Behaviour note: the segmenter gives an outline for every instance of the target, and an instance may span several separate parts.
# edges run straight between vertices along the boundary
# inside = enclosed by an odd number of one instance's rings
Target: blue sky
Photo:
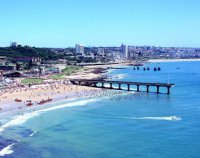
[[[0,46],[8,46],[10,41],[16,41],[22,45],[26,45],[42,47],[66,47],[73,46],[77,43],[83,44],[86,46],[118,46],[122,43],[130,45],[144,45],[167,46],[177,46],[200,47],[200,0],[0,0]]]

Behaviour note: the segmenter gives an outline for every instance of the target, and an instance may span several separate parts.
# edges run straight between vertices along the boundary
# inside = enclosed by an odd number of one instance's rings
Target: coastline
[[[153,62],[151,63],[156,62],[187,62],[200,61],[200,59],[151,59],[146,62]]]
[[[40,107],[46,108],[44,107],[49,104],[54,103],[61,101],[67,101],[71,99],[75,99],[92,97],[92,96],[101,95],[101,93],[105,91],[105,90],[98,88],[89,87],[72,85],[70,82],[70,79],[78,78],[85,79],[100,79],[107,78],[107,77],[106,73],[110,70],[109,69],[114,67],[119,66],[127,65],[127,63],[118,63],[120,64],[107,65],[105,65],[84,66],[82,70],[65,77],[65,78],[57,81],[55,80],[50,80],[52,81],[47,80],[47,82],[29,87],[28,85],[23,85],[23,87],[19,86],[19,87],[16,86],[12,88],[2,89],[0,92],[0,115],[9,112],[13,113],[15,112],[19,114],[26,111],[32,108],[34,110]],[[50,101],[40,105],[39,103],[44,100],[47,100],[50,99],[52,100]],[[32,105],[31,106],[27,106],[31,101]],[[20,102],[15,101],[16,99],[20,100]]]
[[[44,107],[49,104],[55,103],[61,101],[67,101],[73,99],[88,97],[100,92],[100,89],[97,89],[88,87],[84,87],[80,86],[80,87],[73,85],[69,85],[61,84],[53,88],[51,86],[47,85],[42,87],[36,86],[29,88],[20,89],[20,91],[14,92],[8,96],[5,96],[9,94],[7,93],[4,94],[3,97],[7,97],[3,99],[5,100],[1,100],[1,110],[0,114],[2,114],[8,112],[19,112],[19,114],[26,111],[26,110],[31,109],[36,110],[37,108]],[[44,103],[45,104],[39,104],[40,101],[48,99],[49,98],[53,99],[52,100],[52,101]],[[29,106],[25,105],[30,102],[30,99],[33,105]],[[19,102],[16,102],[15,99],[18,98],[23,101]]]
[[[23,87],[19,87],[4,89],[0,91],[0,115],[6,112],[19,111],[24,112],[31,108],[35,109],[38,107],[44,107],[50,103],[55,103],[61,101],[65,101],[76,98],[77,99],[85,97],[85,98],[95,96],[106,90],[99,88],[80,86],[74,85],[70,83],[70,79],[101,79],[110,78],[106,73],[112,69],[121,66],[126,66],[131,64],[127,62],[109,65],[111,64],[88,66],[84,66],[83,69],[68,76],[65,76],[64,79],[58,80],[52,80],[46,79],[47,82],[29,87],[28,85],[24,85]],[[200,59],[170,59],[172,60],[164,59],[158,59],[154,60],[149,60],[146,62],[172,62],[193,61],[200,61]],[[46,103],[41,105],[39,103],[44,100],[49,100],[47,99],[52,99],[52,101]],[[27,106],[30,100],[33,105]],[[20,102],[15,102],[16,98],[22,101]]]

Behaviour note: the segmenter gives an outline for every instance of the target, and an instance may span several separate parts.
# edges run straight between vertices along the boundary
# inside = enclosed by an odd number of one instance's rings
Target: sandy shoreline
[[[66,101],[73,98],[80,98],[93,96],[100,95],[101,92],[105,91],[105,90],[98,88],[80,86],[72,85],[69,80],[75,78],[86,79],[107,78],[106,73],[109,67],[114,67],[118,66],[127,65],[127,63],[121,63],[123,64],[105,65],[100,65],[90,66],[84,67],[84,69],[69,76],[65,76],[65,79],[64,79],[57,81],[46,82],[46,83],[38,85],[33,85],[30,87],[27,85],[16,87],[4,89],[0,90],[0,114],[7,112],[17,111],[23,111],[27,109],[34,108],[36,108],[40,106],[44,106],[49,103],[57,102],[59,101],[66,100]],[[39,103],[43,100],[49,100],[47,99],[51,99],[53,100],[40,105]],[[103,69],[103,71],[99,73],[94,73],[97,68]],[[28,105],[31,101],[32,105],[28,107]],[[20,100],[20,102],[15,100]]]
[[[24,109],[31,107],[35,107],[47,104],[48,103],[54,102],[62,100],[67,100],[72,98],[83,97],[89,95],[91,95],[97,93],[100,89],[91,88],[89,87],[85,87],[68,84],[60,83],[61,84],[56,83],[54,84],[35,85],[29,88],[27,85],[27,87],[19,88],[14,89],[4,90],[0,97],[0,103],[1,112],[12,111]],[[43,104],[39,104],[42,100],[46,100],[48,99],[52,99],[52,101],[47,102]],[[30,100],[33,105],[29,106],[27,106],[30,102]],[[19,102],[14,100],[17,99],[22,100]]]
[[[150,60],[146,61],[148,62],[187,62],[200,61],[200,59],[152,59]]]

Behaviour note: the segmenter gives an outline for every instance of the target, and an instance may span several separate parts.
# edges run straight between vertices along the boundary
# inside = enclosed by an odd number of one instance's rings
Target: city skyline
[[[62,0],[58,2],[54,1],[50,2],[46,0],[42,1],[36,0],[32,1],[18,0],[11,1],[1,1],[0,6],[1,12],[0,16],[2,23],[0,32],[1,36],[0,41],[0,46],[8,46],[9,41],[15,41],[22,45],[27,45],[39,47],[73,47],[77,43],[82,43],[86,46],[120,46],[123,42],[127,45],[144,45],[170,47],[200,47],[200,30],[198,29],[200,26],[199,18],[200,12],[198,9],[200,5],[200,2],[196,0],[189,1],[189,0],[184,1],[178,0],[175,2],[171,0],[166,2],[159,0],[149,1],[145,0],[141,2],[137,0],[133,1],[130,0],[122,1],[107,0],[97,1],[88,0],[86,3],[84,0]]]

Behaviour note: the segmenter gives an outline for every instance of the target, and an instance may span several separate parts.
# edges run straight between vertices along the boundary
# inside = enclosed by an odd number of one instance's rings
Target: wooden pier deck
[[[146,88],[146,89],[147,94],[150,90],[150,87],[156,87],[156,92],[159,93],[160,93],[160,87],[168,88],[167,89],[167,94],[170,94],[170,88],[174,86],[174,84],[170,83],[159,83],[141,82],[136,82],[118,81],[100,80],[82,79],[71,79],[70,81],[72,84],[86,86],[101,88],[112,89],[122,90],[122,85],[127,85],[127,90],[130,91],[131,91],[131,85],[137,86],[136,87],[136,91],[140,92],[140,86],[145,86]],[[118,88],[114,88],[113,85],[113,84],[117,85]],[[105,84],[109,84],[109,87],[105,87]]]

